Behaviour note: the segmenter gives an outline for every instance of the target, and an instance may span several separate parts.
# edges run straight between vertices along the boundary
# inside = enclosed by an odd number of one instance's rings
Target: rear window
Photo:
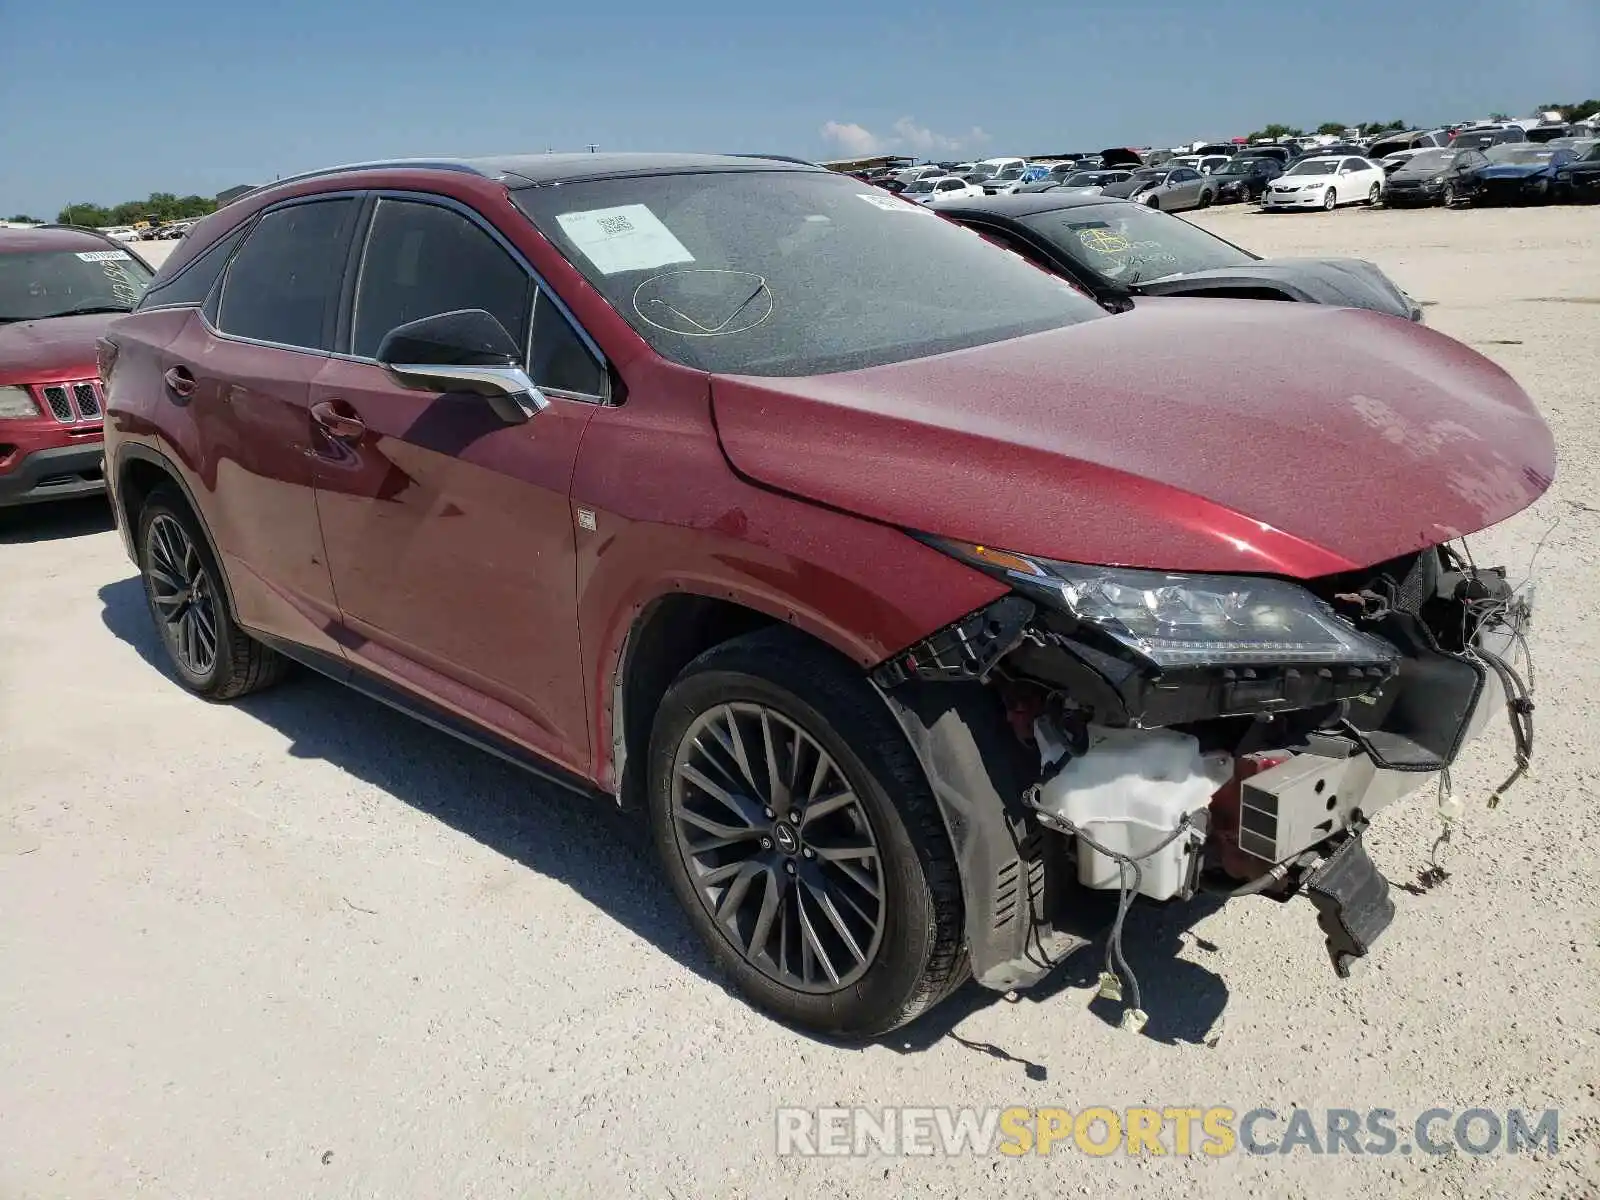
[[[108,245],[93,245],[73,250],[67,249],[0,253],[0,323],[4,323],[98,312],[124,312],[132,310],[142,297],[152,277],[149,271],[127,251]]]
[[[1057,328],[1102,315],[1102,310],[1062,282],[919,206],[875,192],[832,172],[742,171],[593,180],[514,192],[516,203],[655,350],[678,363],[706,371],[773,376],[818,374],[906,360]]]

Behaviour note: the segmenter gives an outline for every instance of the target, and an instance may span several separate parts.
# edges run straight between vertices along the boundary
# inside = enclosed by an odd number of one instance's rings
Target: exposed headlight
[[[23,418],[37,416],[40,410],[30,394],[26,389],[14,386],[0,386],[0,419],[9,418]]]
[[[1005,581],[1037,602],[1067,613],[1160,668],[1224,665],[1321,664],[1374,665],[1394,663],[1400,655],[1389,643],[1361,633],[1310,592],[1294,584],[1266,577],[1188,574],[1081,565],[1034,558],[979,545],[932,539],[936,546]]]

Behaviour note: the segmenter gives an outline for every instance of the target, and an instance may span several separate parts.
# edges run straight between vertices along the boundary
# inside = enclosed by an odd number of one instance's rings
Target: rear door
[[[576,626],[575,531],[568,496],[579,443],[588,421],[609,390],[605,369],[519,256],[475,213],[442,198],[396,193],[379,196],[365,236],[338,356],[327,362],[311,387],[315,412],[357,423],[345,433],[322,432],[316,448],[317,504],[349,655],[354,664],[457,715],[481,724],[577,773],[588,774],[590,753]],[[462,307],[488,310],[529,350],[525,367],[552,404],[524,425],[505,425],[482,397],[413,390],[398,385],[374,360],[380,341],[392,327]]]
[[[335,327],[340,289],[361,199],[350,194],[297,200],[266,211],[240,237],[218,285],[165,352],[165,380],[172,402],[186,407],[199,460],[194,463],[208,526],[223,558],[239,619],[248,628],[305,645],[337,658],[337,612],[318,525],[311,458],[310,381],[327,363]],[[158,292],[150,298],[158,304],[168,300]]]

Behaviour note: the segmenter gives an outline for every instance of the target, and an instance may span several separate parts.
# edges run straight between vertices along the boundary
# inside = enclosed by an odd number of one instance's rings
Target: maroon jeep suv
[[[0,508],[102,491],[102,388],[96,358],[96,342],[114,316],[130,312],[153,277],[149,267],[129,249],[91,230],[46,226],[33,229],[0,229]]]
[[[667,879],[714,957],[749,998],[805,1028],[860,1037],[894,1029],[972,977],[993,990],[1027,987],[1085,942],[1093,891],[1117,895],[1102,984],[1139,1028],[1143,1002],[1120,946],[1132,902],[1181,904],[1203,890],[1310,899],[1338,974],[1367,953],[1394,910],[1362,835],[1380,809],[1439,777],[1495,712],[1511,724],[1520,771],[1531,751],[1530,703],[1516,661],[1532,611],[1527,596],[1461,550],[1460,539],[1524,509],[1551,484],[1553,440],[1529,399],[1502,369],[1438,332],[1370,311],[1240,300],[1173,300],[1113,317],[1053,277],[922,208],[802,162],[696,155],[549,155],[353,166],[281,181],[202,221],[104,341],[109,476],[119,524],[178,680],[201,697],[228,700],[275,682],[295,660],[578,790],[647,812]]]

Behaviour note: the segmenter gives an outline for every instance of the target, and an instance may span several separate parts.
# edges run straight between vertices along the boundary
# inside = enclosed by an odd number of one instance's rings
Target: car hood
[[[1413,167],[1408,164],[1400,167],[1388,175],[1389,182],[1401,182],[1410,183],[1427,182],[1442,174],[1449,174],[1450,170],[1449,166],[1441,167]]]
[[[1479,168],[1475,173],[1480,179],[1506,179],[1529,178],[1544,173],[1549,167],[1549,163],[1506,163]]]
[[[0,384],[33,383],[97,375],[95,343],[118,314],[86,314],[81,316],[60,317],[0,324]]]
[[[1230,267],[1173,275],[1140,283],[1131,290],[1140,295],[1180,295],[1226,287],[1268,285],[1297,301],[1369,309],[1410,320],[1419,319],[1421,310],[1374,264],[1357,259],[1284,258],[1259,260]]]
[[[1158,186],[1160,181],[1138,180],[1131,179],[1104,185],[1102,189],[1102,195],[1120,198],[1126,198],[1138,191]]]
[[[710,385],[719,438],[734,470],[765,486],[891,525],[1063,560],[1175,570],[1270,573],[1303,579],[1366,566],[1493,525],[1530,504],[1548,488],[1556,469],[1552,436],[1522,388],[1490,360],[1433,330],[1355,309],[1245,301],[1166,299],[1127,313],[982,347],[863,370],[802,378],[714,376]],[[1241,362],[1267,344],[1274,353]]]

